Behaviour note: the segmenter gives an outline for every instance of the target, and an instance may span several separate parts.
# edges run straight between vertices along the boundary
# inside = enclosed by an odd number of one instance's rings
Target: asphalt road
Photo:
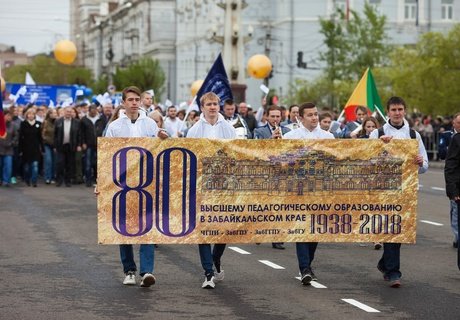
[[[420,177],[417,245],[402,245],[402,288],[396,289],[390,288],[375,267],[382,251],[375,251],[370,244],[364,247],[357,244],[320,244],[314,264],[318,280],[315,286],[302,286],[296,278],[298,272],[294,244],[286,244],[287,250],[273,250],[270,244],[231,246],[237,249],[227,248],[223,260],[226,277],[214,290],[201,290],[202,276],[197,245],[162,245],[155,251],[155,275],[158,281],[152,288],[126,287],[122,285],[123,274],[119,260],[118,247],[97,245],[96,202],[91,189],[80,186],[61,188],[40,184],[38,188],[31,188],[21,184],[11,188],[0,187],[0,215],[2,219],[0,237],[0,319],[196,319],[200,318],[223,319],[403,319],[460,319],[460,273],[456,264],[456,252],[453,248],[449,217],[449,203],[445,196],[442,170],[433,169]],[[362,309],[350,303],[352,299],[363,304]],[[259,261],[268,259],[270,266]],[[242,254],[240,249],[250,254]]]

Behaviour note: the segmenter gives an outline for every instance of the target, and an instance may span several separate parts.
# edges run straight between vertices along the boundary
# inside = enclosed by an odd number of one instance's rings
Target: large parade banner
[[[132,138],[98,138],[98,236],[100,244],[173,243],[242,243],[319,241],[324,242],[369,242],[373,241],[415,243],[418,178],[418,167],[414,160],[418,152],[416,140],[394,140],[386,144],[378,140],[351,139],[345,140],[231,140]]]

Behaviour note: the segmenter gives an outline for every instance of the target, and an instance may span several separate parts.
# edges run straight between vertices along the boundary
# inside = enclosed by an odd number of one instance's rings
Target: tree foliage
[[[457,112],[460,104],[460,90],[457,89],[460,82],[460,25],[456,25],[447,35],[435,32],[425,33],[414,48],[399,48],[390,55],[390,66],[383,71],[387,80],[386,85],[391,87],[394,94],[404,97],[409,107],[420,111],[426,114],[445,115]]]
[[[122,88],[133,85],[137,86],[143,91],[151,89],[154,89],[156,98],[162,97],[161,96],[164,91],[165,74],[160,65],[158,60],[156,60],[149,58],[142,58],[128,67],[123,69],[119,68],[114,76],[114,83],[117,88]]]
[[[18,65],[10,67],[4,70],[5,74],[5,80],[14,83],[24,83],[26,72],[30,73],[37,84],[67,85],[68,84],[77,84],[89,86],[92,84],[92,74],[90,70],[85,68],[60,64],[53,58],[43,55],[38,55],[33,59],[31,64],[23,65]]]

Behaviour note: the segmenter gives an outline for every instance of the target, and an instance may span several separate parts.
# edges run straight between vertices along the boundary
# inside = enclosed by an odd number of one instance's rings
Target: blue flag
[[[213,92],[220,97],[220,105],[222,109],[225,100],[229,99],[233,99],[232,91],[231,90],[229,81],[226,73],[221,54],[219,54],[212,67],[206,77],[201,87],[197,93],[196,101],[198,106],[200,106],[200,99],[202,95],[208,92]]]

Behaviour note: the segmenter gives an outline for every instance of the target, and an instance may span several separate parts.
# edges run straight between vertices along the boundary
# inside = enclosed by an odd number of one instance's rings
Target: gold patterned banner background
[[[353,139],[343,140],[232,140],[129,138],[98,138],[98,238],[100,244],[173,243],[243,243],[316,241],[321,242],[369,242],[373,241],[415,243],[418,178],[418,167],[414,160],[418,152],[417,140],[394,140],[386,144],[378,140]]]

